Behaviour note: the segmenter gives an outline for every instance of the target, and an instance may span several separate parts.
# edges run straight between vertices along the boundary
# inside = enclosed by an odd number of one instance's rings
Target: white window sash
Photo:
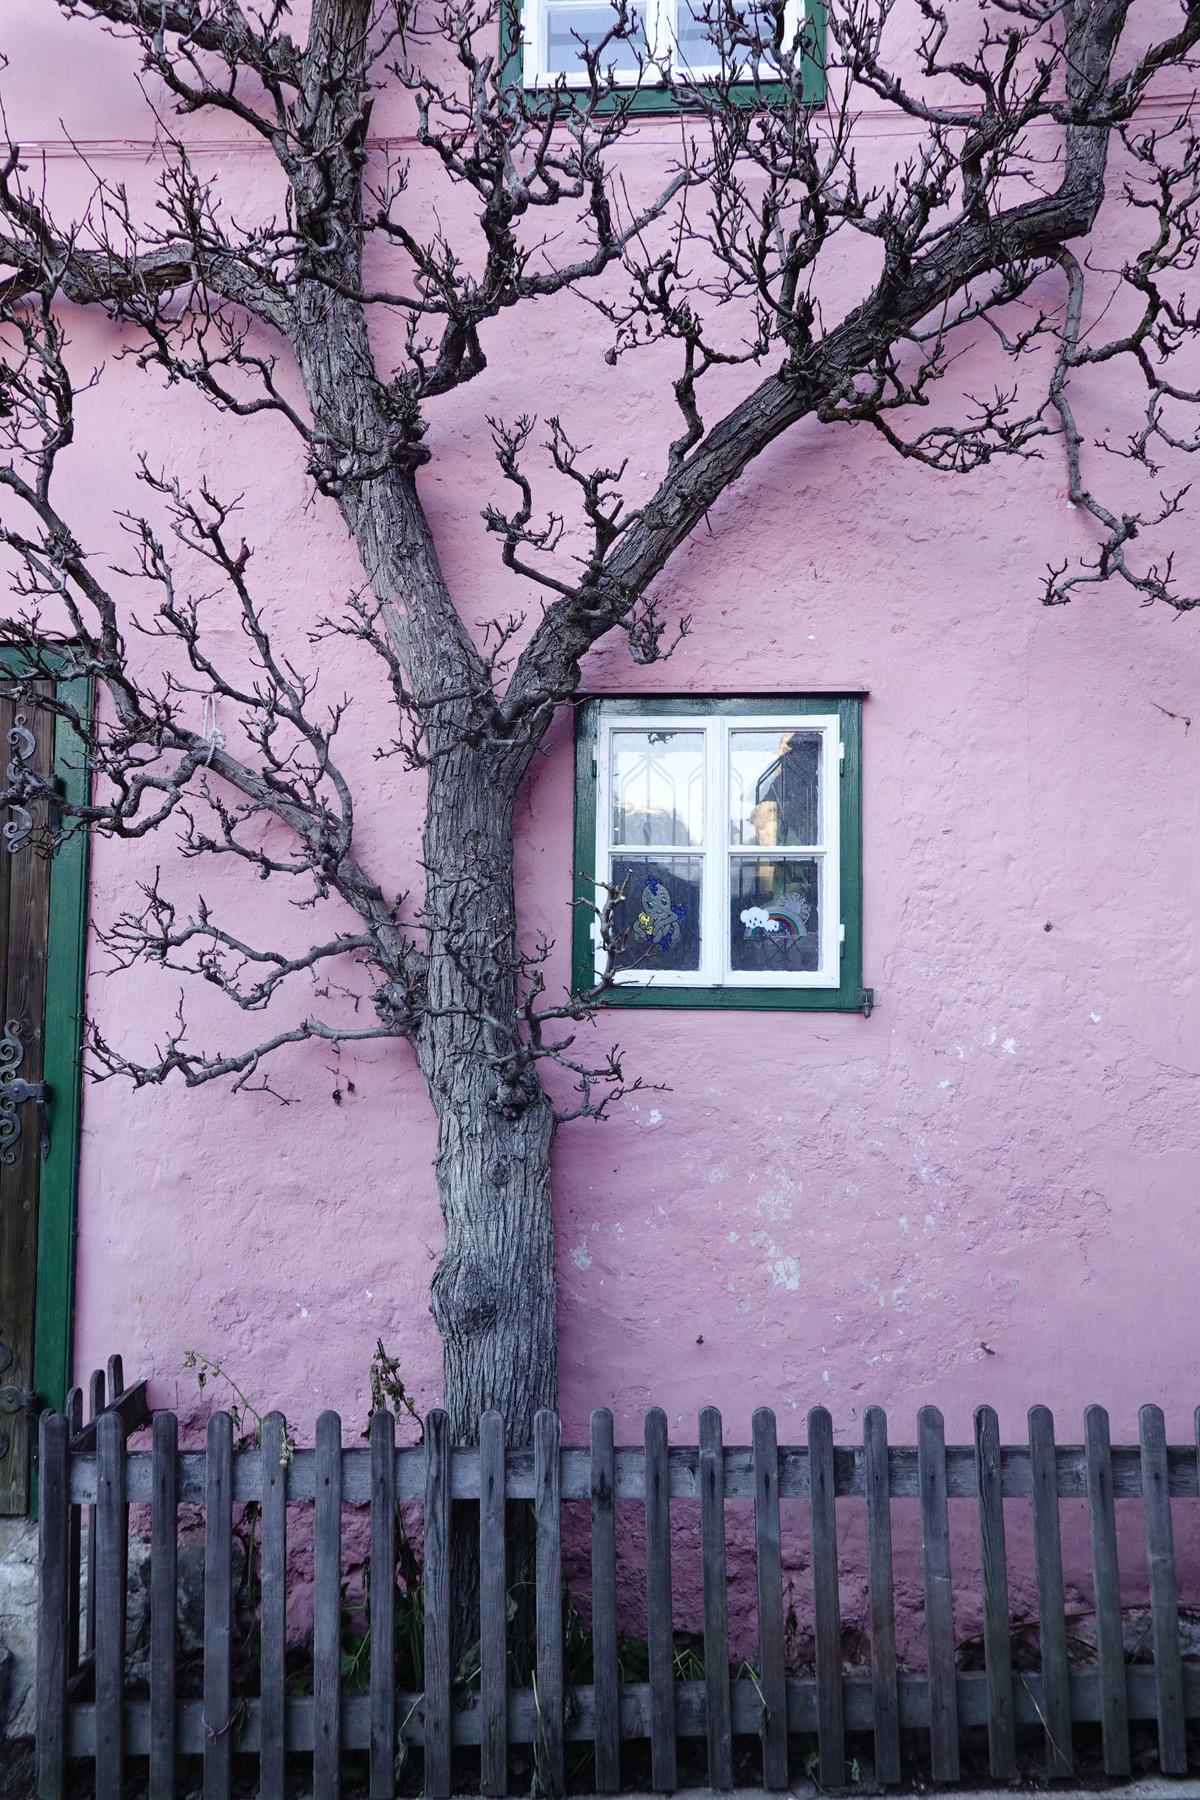
[[[614,977],[618,985],[640,988],[837,989],[841,980],[840,781],[840,715],[773,712],[711,715],[686,712],[638,714],[601,707],[598,732],[595,864],[597,880],[608,881],[620,873],[615,865],[623,852],[657,850],[667,862],[674,855],[701,858],[700,968],[693,970],[621,970]],[[614,731],[701,731],[705,738],[704,842],[698,846],[619,846],[612,843],[611,743]],[[816,845],[791,847],[735,846],[729,842],[729,745],[732,730],[758,731],[799,730],[819,732],[822,740],[820,772],[820,836]],[[735,857],[751,861],[764,855],[817,862],[820,930],[819,968],[814,972],[741,972],[730,968],[731,891],[730,870]],[[603,975],[605,959],[599,942],[595,944],[596,977]]]

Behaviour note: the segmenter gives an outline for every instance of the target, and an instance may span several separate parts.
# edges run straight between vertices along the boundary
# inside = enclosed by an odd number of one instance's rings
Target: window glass
[[[711,0],[680,0],[675,12],[675,28],[673,36],[674,62],[684,70],[697,71],[719,66],[721,60],[715,37],[714,24],[705,21],[713,19]]]
[[[612,734],[612,844],[642,846],[672,845],[699,846],[703,841],[704,735],[698,731],[617,731]]]
[[[806,846],[820,843],[820,782],[821,734],[815,731],[794,730],[780,731],[734,730],[730,735],[730,842],[735,845],[760,845],[766,847]]]
[[[561,4],[546,0],[546,74],[578,75],[581,70],[582,41],[598,46],[615,25],[617,15],[612,5],[578,3],[574,0]],[[603,52],[603,66],[621,73],[637,73],[640,58],[643,66],[648,59],[644,19],[634,12],[631,17],[634,28],[626,38],[611,38]]]
[[[610,879],[615,886],[625,883],[624,899],[614,908],[614,926],[624,941],[616,960],[620,968],[636,968],[648,977],[665,970],[699,970],[701,955],[701,888],[703,861],[702,857],[634,858],[613,852]]]
[[[817,859],[765,857],[731,857],[730,967],[736,972],[793,973],[817,970],[820,960],[819,872]]]

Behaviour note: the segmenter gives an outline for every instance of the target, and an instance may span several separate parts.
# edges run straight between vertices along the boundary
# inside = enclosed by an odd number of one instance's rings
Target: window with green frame
[[[706,0],[631,0],[633,28],[625,38],[612,40],[605,48],[604,63],[616,87],[636,87],[629,104],[635,113],[678,112],[681,100],[669,87],[669,77],[697,85],[720,77],[720,60],[704,22]],[[507,79],[532,93],[565,85],[568,89],[585,85],[587,78],[580,56],[581,42],[600,42],[613,25],[614,13],[610,0],[512,0],[500,8],[500,60]],[[788,0],[784,24],[793,41],[802,32],[802,98],[805,105],[821,106],[825,98],[826,9],[823,0]],[[780,97],[782,84],[763,79],[734,83],[732,97],[744,105]]]
[[[616,979],[604,996],[605,1005],[869,1011],[873,993],[862,984],[861,694],[741,697],[593,698],[579,704],[576,717],[574,992],[592,989],[607,965],[596,907],[615,890]]]

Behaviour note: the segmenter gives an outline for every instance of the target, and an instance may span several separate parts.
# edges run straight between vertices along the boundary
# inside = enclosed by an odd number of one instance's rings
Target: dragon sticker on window
[[[636,920],[636,931],[649,940],[649,953],[670,951],[678,941],[686,913],[686,904],[672,905],[670,892],[665,883],[652,875],[641,891],[641,909]]]

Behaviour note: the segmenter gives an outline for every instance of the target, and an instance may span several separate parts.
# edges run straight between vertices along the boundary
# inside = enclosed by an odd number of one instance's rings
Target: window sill
[[[834,1012],[859,1012],[868,1018],[874,1004],[874,989],[846,985],[839,989],[719,988],[632,988],[619,986],[608,991],[599,1002],[600,1008],[760,1010],[788,1010]]]
[[[703,102],[683,98],[665,86],[644,86],[633,93],[619,87],[600,101],[596,109],[599,114],[611,112],[624,105],[634,117],[672,116],[695,114],[703,116]],[[784,89],[779,83],[764,84],[760,87],[748,83],[736,85],[728,91],[732,105],[748,109],[779,104],[784,97]],[[545,82],[524,87],[524,93],[531,103],[547,99],[555,90],[549,78]],[[825,101],[824,82],[816,82],[813,92],[805,91],[802,103],[815,109],[823,108]],[[584,89],[571,86],[562,91],[571,99]]]

